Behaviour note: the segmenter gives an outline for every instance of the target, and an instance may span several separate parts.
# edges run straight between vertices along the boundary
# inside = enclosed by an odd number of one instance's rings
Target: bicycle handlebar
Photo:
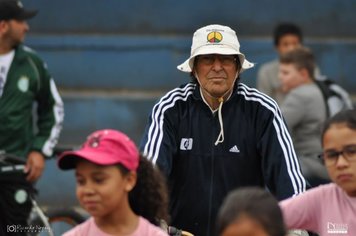
[[[76,149],[76,146],[66,145],[58,145],[54,148],[52,157],[55,158],[53,157],[57,157],[62,153],[66,151],[71,151]]]
[[[15,155],[11,154],[5,152],[0,150],[0,163],[11,165],[21,164],[25,165],[27,161]]]
[[[8,164],[26,164],[26,160],[25,159],[20,157],[13,154],[7,153],[6,151],[2,150],[0,150],[0,162],[4,163],[4,161],[8,161],[12,162]],[[75,146],[63,145],[58,145],[53,149],[53,153],[50,157],[46,158],[46,160],[51,159],[53,159],[57,157],[62,153],[66,151],[70,151],[75,149],[76,148]]]

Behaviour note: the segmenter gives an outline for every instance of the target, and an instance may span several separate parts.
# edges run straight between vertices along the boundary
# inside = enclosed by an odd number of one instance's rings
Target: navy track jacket
[[[199,85],[195,83],[188,83],[167,93],[153,108],[146,131],[141,143],[141,151],[146,156],[163,171],[167,177],[170,194],[170,211],[172,219],[171,225],[191,232],[195,235],[202,236],[214,235],[215,221],[218,210],[223,200],[229,191],[242,186],[257,186],[266,187],[280,200],[303,192],[306,188],[306,182],[301,173],[299,165],[290,136],[280,110],[275,101],[255,89],[249,87],[242,83],[236,83],[232,95],[223,105],[222,110],[225,138],[224,142],[214,146],[220,131],[220,127],[217,113],[213,113],[201,98]]]

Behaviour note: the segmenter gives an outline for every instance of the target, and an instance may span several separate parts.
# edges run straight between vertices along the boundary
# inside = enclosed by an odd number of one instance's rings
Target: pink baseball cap
[[[129,137],[123,133],[116,130],[106,129],[97,131],[88,136],[86,141],[79,150],[63,152],[60,156],[58,160],[58,165],[60,169],[66,170],[75,168],[78,158],[84,159],[96,164],[101,165],[110,165],[121,164],[129,170],[135,171],[138,167],[139,163],[139,153],[137,148],[133,141]]]

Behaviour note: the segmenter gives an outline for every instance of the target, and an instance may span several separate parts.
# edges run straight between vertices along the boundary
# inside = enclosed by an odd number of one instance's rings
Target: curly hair
[[[136,214],[141,216],[145,218],[151,222],[151,223],[159,226],[161,219],[169,223],[168,204],[168,192],[165,180],[161,171],[152,164],[146,157],[140,156],[139,166],[137,170],[137,181],[135,186],[129,194],[129,202],[132,209]],[[123,165],[118,165],[123,175],[129,174],[129,170],[122,166]]]

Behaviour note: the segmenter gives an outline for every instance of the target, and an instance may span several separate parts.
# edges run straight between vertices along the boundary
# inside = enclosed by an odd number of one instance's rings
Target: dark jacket
[[[215,146],[214,143],[219,135],[220,129],[217,113],[213,113],[201,98],[199,85],[194,83],[188,83],[167,93],[153,108],[146,131],[141,144],[141,149],[146,156],[162,169],[167,177],[170,191],[170,209],[172,220],[172,225],[191,232],[195,235],[204,236],[213,235],[217,212],[224,198],[230,190],[244,186],[257,186],[266,187],[279,199],[284,199],[306,190],[306,183],[300,171],[299,164],[294,151],[291,139],[278,106],[271,98],[241,83],[236,85],[230,98],[223,104],[222,113],[225,141]]]

